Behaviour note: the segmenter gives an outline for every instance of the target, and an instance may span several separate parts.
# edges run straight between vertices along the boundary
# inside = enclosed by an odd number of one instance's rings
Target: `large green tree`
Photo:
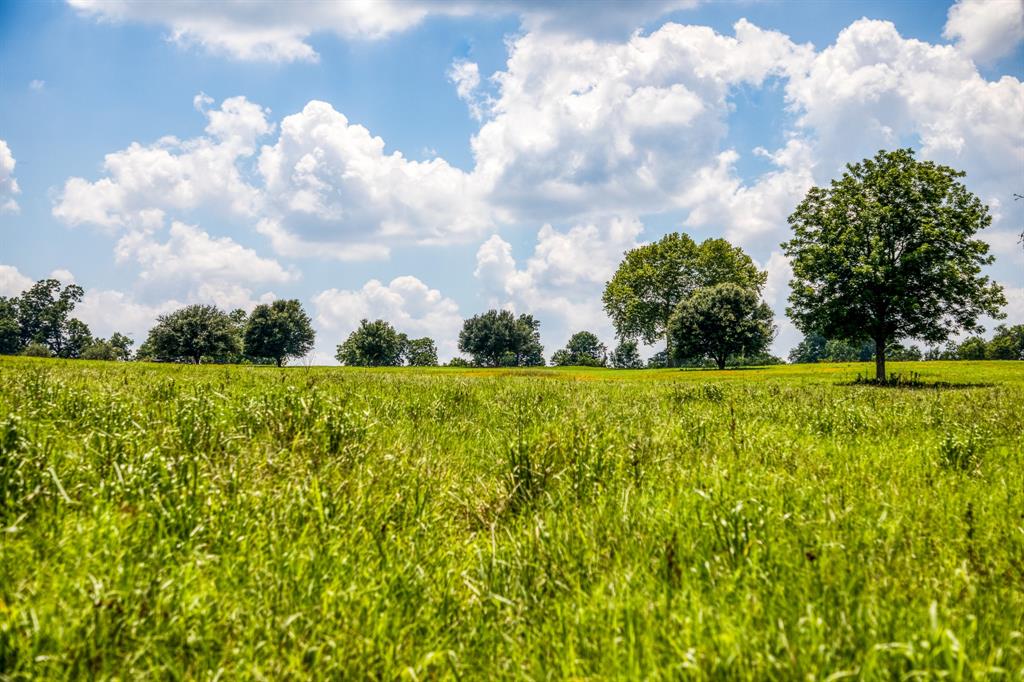
[[[13,298],[0,297],[0,354],[18,354],[23,348],[20,326],[18,318],[17,299]]]
[[[607,359],[607,348],[596,335],[588,331],[581,331],[572,335],[565,348],[556,351],[552,357],[552,364],[558,366],[605,366]]]
[[[987,243],[971,237],[991,223],[988,208],[958,180],[964,173],[930,162],[917,162],[911,149],[881,151],[873,158],[847,166],[847,171],[827,188],[813,187],[788,219],[795,236],[782,246],[791,260],[794,275],[788,313],[802,331],[853,341],[871,340],[875,346],[876,378],[884,382],[887,348],[902,338],[915,337],[935,344],[959,330],[981,330],[978,319],[982,314],[1000,318],[1005,299],[999,286],[980,274],[983,266],[992,262]]]
[[[248,317],[243,336],[245,354],[255,358],[272,358],[280,368],[287,359],[306,355],[313,347],[315,336],[310,317],[305,313],[298,299],[289,300],[276,300],[271,303],[258,305]]]
[[[768,278],[745,252],[722,239],[709,239],[698,245],[688,235],[672,232],[654,243],[628,251],[611,280],[607,283],[603,296],[604,307],[613,322],[618,336],[623,339],[641,339],[650,345],[664,338],[669,362],[678,356],[670,351],[671,340],[666,335],[669,319],[679,304],[688,298],[698,289],[729,282],[759,292]]]
[[[985,354],[986,359],[1005,360],[1024,360],[1024,325],[998,325],[996,329],[992,340],[987,344]]]
[[[157,323],[150,331],[147,339],[140,351],[140,356],[166,361],[189,361],[199,364],[203,357],[220,357],[237,355],[241,350],[237,324],[230,316],[212,305],[193,304],[157,318]]]
[[[378,366],[398,366],[402,364],[402,355],[406,340],[403,334],[398,333],[390,323],[380,319],[371,322],[363,318],[358,328],[351,333],[344,343],[337,347],[336,359],[344,365],[377,367]]]
[[[82,349],[83,331],[87,331],[85,324],[71,317],[71,313],[84,294],[84,290],[79,286],[72,283],[64,287],[58,279],[45,279],[39,281],[19,296],[17,304],[18,321],[20,330],[20,342],[23,347],[30,343],[42,343],[49,347],[53,354],[60,357],[76,357]]]
[[[609,358],[610,363],[614,368],[621,369],[640,369],[645,366],[639,354],[637,341],[627,339],[621,341],[612,352]]]
[[[482,366],[544,366],[543,351],[539,335],[539,321],[527,314],[516,316],[508,310],[490,310],[485,313],[477,315],[465,321],[459,336],[459,349],[473,358],[474,364]]]
[[[720,369],[724,369],[728,358],[735,355],[754,356],[765,353],[773,335],[772,310],[760,299],[756,290],[730,283],[725,283],[699,289],[678,306],[670,320],[668,333],[676,361],[711,358]]]

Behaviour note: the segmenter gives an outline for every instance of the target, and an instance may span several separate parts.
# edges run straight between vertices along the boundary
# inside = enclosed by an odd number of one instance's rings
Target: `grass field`
[[[961,386],[903,389],[848,385],[867,365],[788,366],[734,371],[484,370],[361,370],[94,363],[1,358],[0,380],[0,679],[77,678],[592,679],[900,679],[922,676],[1024,678],[1024,363],[893,363],[892,370]]]

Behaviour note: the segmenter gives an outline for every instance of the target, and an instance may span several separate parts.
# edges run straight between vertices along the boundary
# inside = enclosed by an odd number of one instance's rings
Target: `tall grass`
[[[739,372],[552,370],[486,372],[188,367],[3,358],[0,366],[0,678],[403,678],[894,679],[924,677],[1021,679],[1024,670],[1024,363],[895,363],[945,387],[917,390],[851,385],[857,365],[783,367]]]

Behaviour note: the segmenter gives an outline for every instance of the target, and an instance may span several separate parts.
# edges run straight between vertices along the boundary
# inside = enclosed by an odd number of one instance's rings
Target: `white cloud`
[[[307,40],[315,33],[331,33],[346,39],[380,39],[412,28],[431,15],[451,16],[516,14],[521,16],[527,30],[604,35],[627,33],[670,11],[696,6],[696,0],[624,0],[602,4],[598,12],[590,3],[549,3],[532,0],[460,0],[442,3],[430,0],[374,0],[370,2],[327,2],[312,0],[295,0],[285,3],[177,1],[157,0],[141,3],[124,0],[67,0],[81,13],[101,21],[149,23],[168,27],[172,41],[182,46],[197,46],[212,53],[248,61],[317,61],[319,56]]]
[[[14,175],[16,161],[6,141],[0,138],[0,213],[17,213],[20,209],[14,197],[20,193],[20,189]]]
[[[472,238],[491,225],[490,214],[470,176],[439,158],[423,161],[408,160],[400,152],[384,153],[385,142],[323,102],[310,101],[301,112],[284,118],[276,145],[263,147],[258,161],[269,211],[276,215],[275,225],[263,229],[279,235],[290,235],[304,241],[345,244],[373,252],[391,243],[444,243]]]
[[[252,308],[257,302],[274,297],[270,291],[255,299],[252,288],[257,285],[286,283],[297,279],[298,274],[283,267],[275,260],[262,257],[227,237],[214,238],[197,227],[175,221],[171,224],[167,241],[161,242],[150,232],[132,231],[121,238],[114,249],[118,262],[134,261],[140,268],[138,287],[146,291],[159,292],[161,296],[178,295],[190,300],[215,303],[225,308]]]
[[[73,315],[87,324],[94,335],[105,338],[116,332],[126,334],[136,342],[136,347],[144,341],[159,315],[168,313],[184,305],[175,300],[167,300],[152,304],[141,302],[130,294],[115,290],[87,289],[82,300],[75,308]]]
[[[491,76],[499,91],[488,111],[488,119],[472,142],[477,174],[494,202],[521,216],[546,219],[612,212],[655,212],[682,207],[694,173],[714,163],[726,134],[731,87],[743,83],[759,87],[767,77],[799,72],[811,57],[811,47],[796,45],[781,33],[762,30],[742,19],[735,26],[735,37],[722,36],[706,27],[666,24],[650,35],[636,34],[621,44],[529,33],[512,44],[506,70]]]
[[[481,99],[477,91],[480,84],[479,68],[476,63],[464,60],[456,60],[452,65],[448,73],[449,80],[455,84],[458,97],[466,102],[474,119],[481,120],[483,115],[483,107],[487,105],[485,100]]]
[[[42,91],[45,87],[45,81],[38,79],[33,79],[29,84],[29,88],[33,91]]]
[[[69,269],[60,268],[54,270],[50,273],[49,278],[59,280],[64,285],[74,284],[77,281],[74,275]]]
[[[328,289],[313,297],[317,323],[321,330],[318,335],[325,348],[340,344],[358,326],[361,319],[385,319],[399,331],[412,337],[429,336],[437,342],[440,359],[446,360],[457,354],[457,339],[462,322],[457,303],[412,276],[400,276],[385,284],[375,279],[369,281],[359,290]]]
[[[943,35],[947,39],[955,41],[959,49],[971,58],[981,62],[988,62],[1011,53],[1024,38],[1024,4],[1019,0],[959,0],[949,8]]]
[[[86,223],[112,229],[128,227],[151,229],[160,224],[166,211],[187,211],[202,206],[213,206],[241,216],[254,216],[259,208],[260,193],[245,181],[239,168],[240,160],[254,155],[256,139],[274,130],[266,118],[269,111],[241,97],[233,97],[223,101],[221,108],[202,112],[207,118],[206,135],[183,141],[171,136],[162,138],[152,145],[133,143],[126,149],[106,155],[103,167],[108,176],[92,182],[76,177],[68,179],[52,214],[70,225]]]
[[[507,308],[519,313],[529,312],[541,320],[541,331],[547,354],[562,346],[571,334],[583,330],[593,331],[609,344],[613,342],[614,331],[603,309],[601,298],[604,286],[619,264],[624,252],[639,245],[637,239],[643,229],[642,223],[632,218],[612,218],[602,222],[576,225],[563,233],[545,224],[539,231],[533,253],[522,268],[518,267],[510,244],[497,235],[493,235],[478,249],[474,274],[482,286],[488,306]]]
[[[34,280],[26,276],[19,271],[17,267],[10,265],[0,265],[0,296],[9,297],[17,296],[34,284]]]

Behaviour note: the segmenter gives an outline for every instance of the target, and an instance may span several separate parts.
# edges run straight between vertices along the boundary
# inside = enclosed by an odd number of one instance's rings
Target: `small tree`
[[[638,350],[638,343],[634,340],[622,340],[616,347],[611,354],[609,359],[612,366],[618,369],[641,369],[644,365],[640,357]]]
[[[311,321],[297,299],[276,300],[271,303],[258,305],[249,316],[244,330],[243,341],[246,355],[258,358],[272,358],[280,368],[288,358],[301,357],[307,354],[313,347],[315,336]]]
[[[724,369],[728,358],[735,354],[756,355],[766,351],[773,334],[771,309],[761,301],[754,290],[727,283],[699,289],[686,301],[680,304],[670,321],[669,332],[676,359],[711,357],[720,369]]]
[[[404,346],[402,355],[406,364],[410,366],[437,366],[438,362],[436,343],[430,337],[423,337],[421,338],[407,340]]]
[[[568,341],[566,347],[555,352],[552,358],[552,364],[558,366],[605,366],[607,357],[607,349],[600,341],[596,335],[588,331],[582,331],[574,334]]]
[[[373,322],[363,319],[357,329],[351,333],[344,343],[337,347],[336,359],[344,365],[377,367],[378,366],[397,366],[401,365],[404,342],[404,337],[400,334],[387,322],[379,319]]]
[[[23,347],[17,308],[17,299],[0,297],[0,355],[11,355],[19,353]]]
[[[686,234],[670,233],[657,242],[628,251],[612,279],[607,283],[603,296],[604,308],[612,320],[618,336],[623,339],[641,339],[650,345],[665,337],[668,363],[674,362],[676,356],[670,349],[671,339],[666,336],[669,319],[679,304],[690,297],[699,288],[728,282],[759,291],[766,281],[767,274],[759,270],[749,256],[723,239],[709,239],[698,245]]]
[[[63,337],[61,344],[61,349],[57,354],[59,357],[72,359],[81,357],[81,354],[90,346],[95,342],[88,326],[76,318],[68,319],[65,327]]]
[[[992,263],[987,244],[971,237],[992,222],[985,205],[956,180],[965,174],[931,162],[917,162],[910,148],[891,152],[881,151],[873,158],[847,166],[847,171],[827,189],[813,187],[789,218],[795,237],[782,245],[793,266],[789,314],[803,331],[817,330],[832,338],[873,341],[877,380],[884,382],[887,347],[902,338],[915,337],[936,344],[959,330],[981,331],[977,319],[984,314],[1003,318],[1000,308],[1006,303],[1000,286],[980,274],[982,266]]]
[[[82,351],[80,358],[86,360],[94,360],[115,361],[119,359],[119,355],[118,350],[108,341],[102,338],[96,340]]]
[[[132,359],[132,353],[131,348],[134,343],[132,339],[125,335],[115,331],[110,338],[108,342],[115,351],[117,360],[128,361]]]
[[[472,356],[474,364],[482,366],[538,366],[544,364],[543,351],[539,336],[539,322],[530,315],[524,314],[517,317],[508,310],[491,310],[465,321],[459,336],[459,350]]]
[[[153,359],[165,361],[189,361],[199,364],[204,356],[220,357],[240,353],[240,342],[236,323],[226,314],[214,306],[197,304],[187,306],[172,313],[158,317],[156,326],[151,329],[144,345],[146,351]]]
[[[81,334],[83,323],[79,322],[69,327],[71,319],[70,315],[77,303],[81,301],[84,291],[81,287],[73,284],[63,287],[60,281],[55,279],[47,279],[39,281],[19,296],[17,306],[18,319],[22,346],[33,342],[46,344],[54,355],[62,357],[77,357],[77,353],[83,349],[79,345],[83,339]],[[70,351],[65,349],[70,334],[75,334]]]

